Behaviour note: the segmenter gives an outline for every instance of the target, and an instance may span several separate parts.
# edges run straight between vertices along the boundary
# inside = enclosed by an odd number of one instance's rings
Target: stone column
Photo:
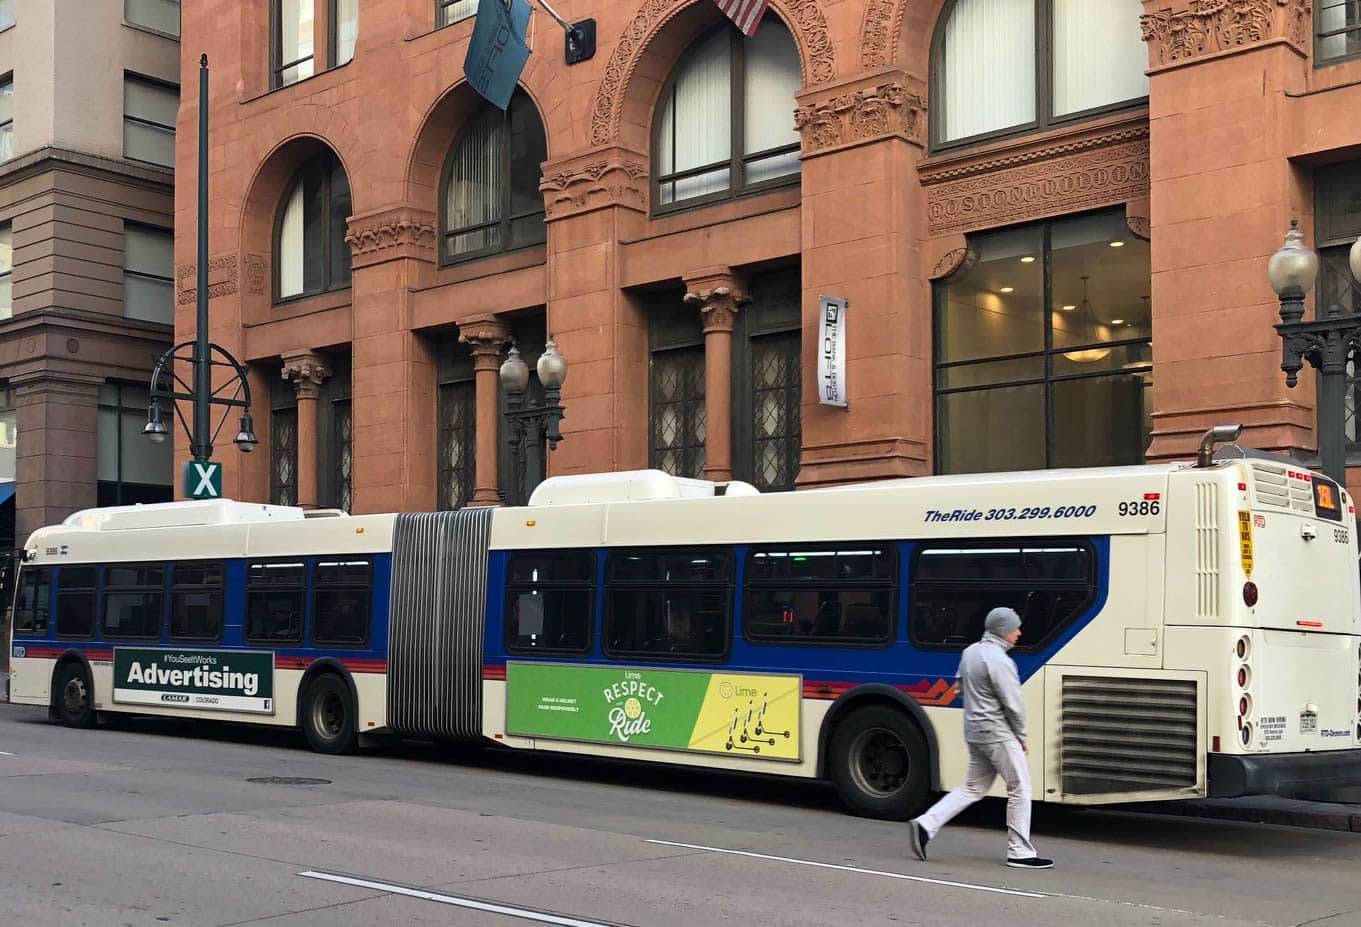
[[[705,478],[719,483],[732,480],[732,335],[739,306],[749,300],[744,281],[728,267],[716,267],[686,275],[686,302],[696,306],[701,316],[705,341],[705,407],[706,419]]]
[[[74,512],[97,505],[97,461],[96,457],[99,380],[92,378],[56,378],[45,374],[13,379],[17,412],[17,485],[15,542],[21,546],[34,529],[58,523]]]
[[[469,505],[476,506],[499,505],[501,501],[498,484],[499,418],[499,372],[503,350],[510,340],[509,323],[487,316],[459,326],[459,340],[471,348],[474,358],[476,410],[475,490]]]
[[[317,409],[321,384],[332,374],[329,366],[310,349],[283,356],[283,378],[294,383],[297,396],[298,441],[297,450],[298,505],[303,508],[316,508],[318,504],[318,470]]]

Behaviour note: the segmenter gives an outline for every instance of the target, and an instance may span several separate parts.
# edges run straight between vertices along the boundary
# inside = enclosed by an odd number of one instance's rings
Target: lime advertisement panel
[[[511,662],[507,664],[506,688],[507,733],[523,736],[699,752],[787,761],[800,759],[799,727],[801,676],[775,675]]]

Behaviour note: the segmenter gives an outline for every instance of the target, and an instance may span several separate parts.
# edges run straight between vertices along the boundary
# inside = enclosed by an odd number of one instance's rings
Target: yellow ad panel
[[[801,680],[796,676],[747,675],[715,673],[711,676],[689,745],[692,750],[776,759],[798,760],[800,756],[799,718],[800,712]]]

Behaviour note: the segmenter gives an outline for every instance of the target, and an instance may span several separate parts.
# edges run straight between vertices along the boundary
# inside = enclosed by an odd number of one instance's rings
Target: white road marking
[[[586,920],[502,904],[411,888],[399,885],[308,870],[300,873],[299,876],[375,890],[392,894],[531,921],[561,927],[621,927],[610,922]]]
[[[0,755],[7,756],[11,756],[16,755],[12,753],[4,751],[0,751]]]
[[[648,839],[644,841],[653,844],[713,852],[819,868],[830,869],[907,881],[911,881],[1013,896],[1039,899],[1048,898],[1046,894],[1016,890],[909,875],[895,872],[869,869],[723,848],[688,844],[669,841]]]

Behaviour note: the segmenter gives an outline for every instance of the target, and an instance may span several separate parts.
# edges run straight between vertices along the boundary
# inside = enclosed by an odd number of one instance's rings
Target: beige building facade
[[[179,3],[172,0],[8,0],[0,5],[0,295],[0,496],[0,545],[20,545],[32,530],[92,505],[169,500],[172,490],[170,451],[141,439],[147,404],[147,386],[156,355],[170,347],[173,335],[173,171],[179,73]]]

